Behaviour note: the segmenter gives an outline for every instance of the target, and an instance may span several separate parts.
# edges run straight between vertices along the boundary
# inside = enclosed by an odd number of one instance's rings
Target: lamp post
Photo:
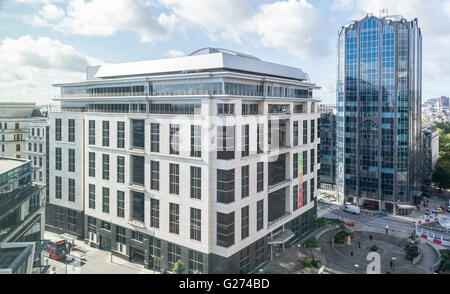
[[[394,266],[396,259],[395,257],[392,257],[391,261],[392,263],[392,271],[394,271]]]
[[[355,273],[357,273],[359,266],[360,265],[356,264],[354,265],[355,269]]]

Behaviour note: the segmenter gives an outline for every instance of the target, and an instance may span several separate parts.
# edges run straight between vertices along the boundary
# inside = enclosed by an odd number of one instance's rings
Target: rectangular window
[[[143,156],[138,156],[132,155],[131,158],[132,162],[131,179],[133,184],[143,186],[145,185],[145,157]]]
[[[151,161],[150,163],[151,171],[151,176],[150,187],[152,190],[156,190],[159,191],[159,181],[160,177],[159,172],[160,171],[159,162],[155,161]]]
[[[75,149],[69,149],[68,152],[69,150],[69,154],[68,171],[71,172],[75,172]]]
[[[241,208],[241,240],[242,240],[249,236],[249,206],[248,206]]]
[[[260,192],[264,190],[264,164],[263,162],[259,162],[258,164],[257,162],[257,192]]]
[[[117,148],[121,148],[121,149],[125,148],[125,122],[117,122]]]
[[[203,273],[203,254],[197,251],[193,250],[189,250],[188,257],[189,258],[188,263],[189,274],[193,274],[195,272]]]
[[[179,205],[174,203],[169,203],[169,231],[170,233],[179,234]]]
[[[157,123],[151,123],[151,152],[159,152],[159,124]]]
[[[102,190],[102,211],[105,213],[109,213],[109,198],[110,192],[109,188],[103,187]]]
[[[233,126],[218,126],[217,129],[217,159],[221,159],[225,160],[234,159],[235,157],[235,127]]]
[[[315,139],[315,120],[311,120],[311,143],[313,143]]]
[[[181,260],[181,250],[180,246],[168,242],[168,266],[170,270],[173,270],[174,265],[175,265],[178,260]]]
[[[312,148],[310,152],[311,160],[310,159],[311,170],[309,171],[314,172],[315,155],[315,150],[313,149]]]
[[[294,153],[293,156],[293,179],[298,178],[298,153]]]
[[[179,149],[180,137],[179,132],[180,128],[179,125],[170,124],[170,142],[169,140],[170,148],[170,154],[179,155]]]
[[[55,198],[58,199],[62,199],[62,178],[58,176],[56,176],[55,179]]]
[[[68,122],[68,141],[71,142],[75,142],[75,120],[73,119],[69,119]]]
[[[257,231],[261,230],[264,226],[264,200],[259,200],[257,203],[257,213],[256,215]]]
[[[315,185],[315,181],[313,177],[310,181],[310,201],[313,202],[314,200]]]
[[[244,198],[249,196],[249,167],[248,165],[246,166],[242,166],[241,169],[241,198]]]
[[[265,255],[265,248],[264,239],[261,239],[256,242],[255,243],[255,263],[258,267],[260,265],[264,262],[265,258],[264,253]]]
[[[257,153],[259,154],[264,152],[264,124],[258,124],[257,127]]]
[[[298,204],[298,185],[295,185],[293,188],[293,211],[296,211],[297,210],[299,205]]]
[[[201,209],[191,208],[190,211],[190,221],[191,219],[190,226],[190,237],[192,240],[201,241]]]
[[[89,120],[89,137],[88,142],[89,140],[89,145],[95,145],[95,121],[93,120]]]
[[[308,162],[307,158],[307,154],[308,152],[307,151],[303,151],[303,175],[306,175],[308,173],[308,169],[307,162]]]
[[[62,169],[62,153],[61,148],[57,147],[56,146],[55,155],[55,169],[61,171]]]
[[[150,222],[150,226],[154,228],[159,228],[159,201],[160,200],[151,198],[151,205]]]
[[[132,211],[131,216],[132,219],[140,222],[144,222],[145,220],[145,206],[144,208],[145,199],[144,194],[139,192],[131,191],[131,213]]]
[[[234,115],[234,104],[225,104],[221,103],[223,104],[217,104],[218,110],[218,115]]]
[[[89,208],[91,209],[95,209],[95,185],[91,184],[89,184]]]
[[[217,212],[217,226],[216,230],[217,234],[216,239],[217,237],[217,246],[221,246],[227,248],[233,245],[235,241],[234,234],[235,230],[234,223],[235,223],[234,216],[234,212],[228,213],[230,214],[225,214]]]
[[[93,152],[89,152],[89,177],[95,177],[95,153]]]
[[[308,197],[307,196],[308,187],[308,183],[309,182],[305,181],[304,180],[302,189],[303,201],[303,206],[307,205],[307,201]]]
[[[145,147],[145,121],[143,120],[132,120],[132,144],[133,148],[142,149],[146,148]]]
[[[242,137],[241,135],[242,141],[242,147],[241,156],[244,157],[249,156],[249,125],[242,125]]]
[[[201,158],[201,126],[193,125],[191,125],[191,151],[190,153],[191,157],[196,157]]]
[[[240,251],[240,274],[248,274],[250,270],[250,246],[249,246],[247,247],[246,247]]]
[[[102,178],[105,180],[109,180],[109,172],[110,168],[109,161],[110,158],[108,154],[102,154],[102,161],[103,159],[102,165],[103,169],[102,170]]]
[[[119,244],[126,245],[126,228],[117,225],[115,226],[116,230],[116,250],[117,250],[122,246],[119,246]]]
[[[109,147],[110,133],[109,125],[109,121],[102,121],[103,135],[102,139],[102,143],[104,147]]]
[[[307,122],[308,122],[307,120],[303,120],[303,145],[308,144],[308,129]]]
[[[145,241],[144,240],[144,235],[141,233],[136,231],[132,231],[132,235],[131,238],[136,241],[141,242]]]
[[[69,178],[68,181],[68,200],[71,202],[75,202],[75,180]]]
[[[125,217],[125,193],[122,191],[117,191],[117,217],[125,218],[123,217]]]
[[[125,157],[121,156],[117,156],[117,182],[120,183],[125,183]]]
[[[177,164],[170,164],[170,179],[169,193],[172,194],[179,195],[179,165]]]
[[[298,121],[294,121],[293,126],[293,146],[298,146],[298,131],[299,133]]]
[[[55,127],[55,141],[61,141],[62,139],[61,131],[62,129],[61,123],[61,119],[56,119],[55,122],[56,126]]]
[[[234,169],[228,170],[222,170],[218,169],[217,172],[217,202],[227,204],[235,201],[235,173]]]
[[[191,188],[190,193],[190,197],[194,199],[201,199],[201,167],[197,167],[191,166],[190,170]]]

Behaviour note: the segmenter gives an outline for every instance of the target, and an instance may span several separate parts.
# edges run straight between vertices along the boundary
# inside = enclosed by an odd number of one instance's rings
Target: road
[[[318,217],[337,218],[342,219],[346,222],[351,221],[372,227],[380,229],[385,229],[386,225],[389,225],[389,230],[399,235],[405,236],[409,236],[413,232],[414,226],[413,228],[414,222],[413,221],[401,220],[397,218],[391,216],[379,217],[370,216],[363,213],[356,215],[346,212],[342,211],[342,206],[334,204],[325,204],[318,202],[318,211],[317,213]]]

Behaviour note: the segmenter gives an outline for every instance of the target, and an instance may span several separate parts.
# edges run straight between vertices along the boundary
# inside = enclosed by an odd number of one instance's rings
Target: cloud
[[[185,53],[181,51],[173,49],[169,50],[168,52],[164,53],[165,56],[170,57],[180,57],[185,56]]]
[[[82,54],[78,52],[71,46],[63,44],[58,41],[43,37],[34,39],[29,36],[24,36],[17,39],[4,38],[0,42],[0,73],[0,100],[11,100],[11,98],[26,99],[30,99],[47,102],[57,94],[57,89],[53,88],[50,84],[61,81],[75,81],[83,79],[86,66],[91,65],[102,64],[102,61]]]

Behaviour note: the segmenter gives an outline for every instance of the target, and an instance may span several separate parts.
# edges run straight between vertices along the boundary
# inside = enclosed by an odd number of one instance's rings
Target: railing
[[[271,227],[279,223],[283,220],[289,217],[291,214],[290,212],[286,212],[286,213],[277,219],[270,222],[268,222],[268,227]]]

